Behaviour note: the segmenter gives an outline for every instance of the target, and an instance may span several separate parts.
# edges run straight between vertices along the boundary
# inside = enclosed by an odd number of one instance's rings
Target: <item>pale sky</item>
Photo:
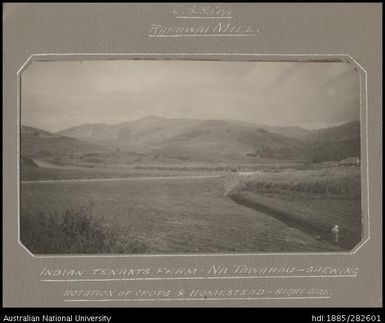
[[[152,115],[170,118],[219,119],[232,119],[277,126],[298,126],[311,129],[335,125],[359,119],[359,75],[349,63],[281,62],[247,62],[132,60],[105,60],[97,61],[33,62],[22,74],[21,124],[27,125],[50,131],[58,131],[69,127],[83,124],[100,123],[114,124]]]

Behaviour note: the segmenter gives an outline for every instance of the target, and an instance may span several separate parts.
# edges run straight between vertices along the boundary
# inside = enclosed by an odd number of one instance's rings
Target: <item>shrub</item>
[[[21,241],[32,253],[43,254],[90,254],[139,253],[149,252],[149,247],[142,241],[133,237],[132,233],[128,229],[124,229],[114,225],[109,225],[103,224],[102,218],[97,218],[92,215],[91,208],[70,209],[68,208],[61,214],[56,214],[51,211],[45,210],[40,210],[36,212],[27,211],[21,214],[20,223],[20,237]]]

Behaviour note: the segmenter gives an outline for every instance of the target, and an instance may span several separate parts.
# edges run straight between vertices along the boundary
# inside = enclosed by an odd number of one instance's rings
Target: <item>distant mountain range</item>
[[[298,127],[273,127],[232,120],[215,120],[171,119],[154,116],[149,116],[140,119],[113,125],[101,124],[89,124],[72,127],[56,133],[51,133],[38,129],[22,126],[21,133],[21,150],[23,155],[30,157],[53,155],[58,157],[71,154],[92,152],[104,154],[109,151],[146,155],[154,158],[193,162],[197,161],[208,162],[254,162],[262,158],[275,159],[307,159],[313,161],[339,160],[348,157],[360,156],[360,127],[359,120],[339,126],[317,130],[309,130]]]

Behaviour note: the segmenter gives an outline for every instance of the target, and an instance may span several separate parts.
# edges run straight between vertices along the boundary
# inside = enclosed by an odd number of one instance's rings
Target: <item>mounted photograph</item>
[[[33,255],[230,254],[319,253],[352,251],[362,241],[361,170],[362,154],[360,118],[362,114],[360,73],[350,60],[256,60],[252,61],[169,59],[105,59],[101,60],[33,60],[19,73],[19,117],[19,241]]]

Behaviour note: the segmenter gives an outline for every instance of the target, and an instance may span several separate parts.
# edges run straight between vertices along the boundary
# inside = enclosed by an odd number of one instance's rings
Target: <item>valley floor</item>
[[[92,210],[92,215],[107,226],[113,224],[121,228],[126,228],[134,238],[142,243],[145,248],[140,250],[147,253],[223,253],[318,252],[346,250],[347,247],[335,245],[325,238],[319,236],[315,231],[304,230],[303,226],[290,223],[263,211],[237,203],[225,193],[232,179],[222,173],[210,174],[202,173],[198,176],[180,177],[180,172],[154,172],[145,180],[118,180],[69,181],[21,182],[21,220],[43,209],[48,210],[53,214],[60,214],[69,209],[75,210],[87,206]],[[37,253],[50,253],[49,245],[45,250],[44,243]],[[318,205],[313,205],[309,210],[322,209],[322,202],[318,201]],[[23,238],[23,230],[30,230],[24,227],[20,229]],[[40,181],[50,177],[39,176]],[[64,247],[61,253],[69,252]],[[281,207],[286,204],[281,200]],[[358,211],[353,205],[353,212]],[[74,253],[82,253],[81,249]],[[167,178],[163,176],[175,176]]]

